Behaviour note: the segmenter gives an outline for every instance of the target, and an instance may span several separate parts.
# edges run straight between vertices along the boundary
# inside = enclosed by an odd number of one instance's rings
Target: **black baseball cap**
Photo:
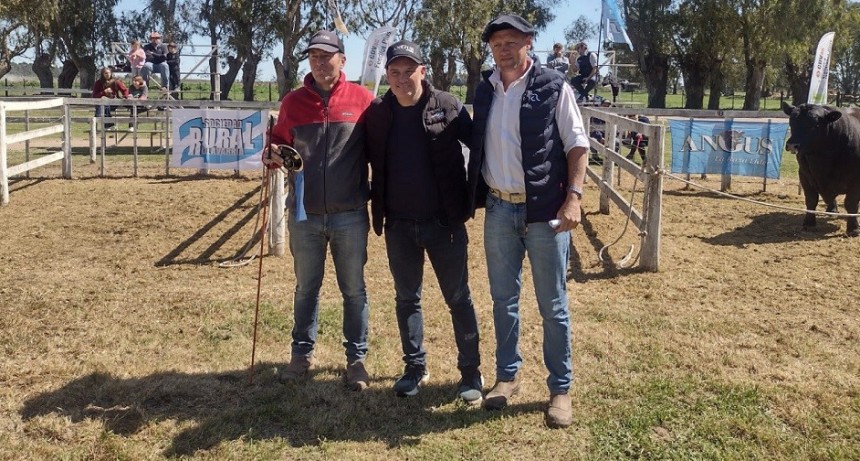
[[[528,35],[534,35],[535,32],[533,26],[523,18],[517,15],[511,14],[502,14],[486,25],[481,37],[483,42],[488,42],[493,33],[501,30],[510,29],[514,29]]]
[[[344,53],[344,48],[343,43],[340,39],[334,32],[324,30],[318,32],[311,37],[308,47],[301,52],[304,54],[308,53],[311,49],[320,49],[329,52],[337,52]]]
[[[401,40],[389,46],[386,52],[386,68],[395,59],[402,57],[408,58],[419,64],[424,64],[423,60],[420,54],[420,49],[416,43],[406,40]]]

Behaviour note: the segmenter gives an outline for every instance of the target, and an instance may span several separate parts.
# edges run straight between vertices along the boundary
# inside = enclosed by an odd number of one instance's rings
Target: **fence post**
[[[659,270],[661,230],[663,178],[664,156],[664,147],[665,127],[661,126],[654,128],[650,134],[649,151],[644,160],[646,165],[645,194],[643,215],[645,236],[642,240],[642,247],[640,257],[640,266],[646,270],[654,272]]]
[[[7,167],[6,119],[6,109],[4,104],[0,101],[0,205],[6,205],[9,201],[9,191]]]
[[[63,176],[66,179],[71,179],[72,177],[71,137],[71,110],[68,103],[63,103],[63,151],[64,155],[62,164]]]
[[[599,212],[602,214],[609,214],[610,206],[610,194],[607,190],[612,188],[612,181],[614,173],[614,163],[604,152],[602,178],[602,184],[599,185],[600,192],[599,199]],[[615,151],[615,145],[617,138],[617,121],[608,116],[604,125],[605,129],[604,136],[605,142],[604,149],[610,149]]]

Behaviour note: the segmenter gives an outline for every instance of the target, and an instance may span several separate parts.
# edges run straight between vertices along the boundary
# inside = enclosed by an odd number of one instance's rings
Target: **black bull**
[[[836,195],[845,194],[844,206],[847,213],[857,214],[860,201],[860,110],[853,108],[839,110],[826,106],[810,104],[802,104],[796,107],[783,103],[783,110],[790,118],[791,135],[786,143],[786,149],[797,154],[800,182],[804,193],[806,209],[812,211],[816,209],[820,195],[827,207],[827,211],[836,211]],[[860,235],[857,217],[847,217],[847,235],[852,236]],[[816,216],[807,212],[803,224],[804,229],[816,226]]]

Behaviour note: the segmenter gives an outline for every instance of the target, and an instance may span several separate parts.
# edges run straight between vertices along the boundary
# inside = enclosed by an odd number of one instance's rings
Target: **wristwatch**
[[[583,195],[583,190],[579,187],[573,184],[570,184],[567,189],[568,193],[572,193],[577,195],[580,200],[582,199]]]

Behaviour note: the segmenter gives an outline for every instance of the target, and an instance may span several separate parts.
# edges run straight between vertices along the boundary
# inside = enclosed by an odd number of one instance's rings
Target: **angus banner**
[[[213,169],[248,170],[258,170],[262,168],[261,158],[266,128],[266,120],[265,111],[222,109],[175,109],[172,114],[173,132],[173,148],[170,165],[174,167]]]
[[[670,132],[672,140],[672,173],[711,174],[726,174],[776,179],[780,178],[780,167],[788,124],[782,121],[744,122],[729,120],[690,120],[670,120]]]

